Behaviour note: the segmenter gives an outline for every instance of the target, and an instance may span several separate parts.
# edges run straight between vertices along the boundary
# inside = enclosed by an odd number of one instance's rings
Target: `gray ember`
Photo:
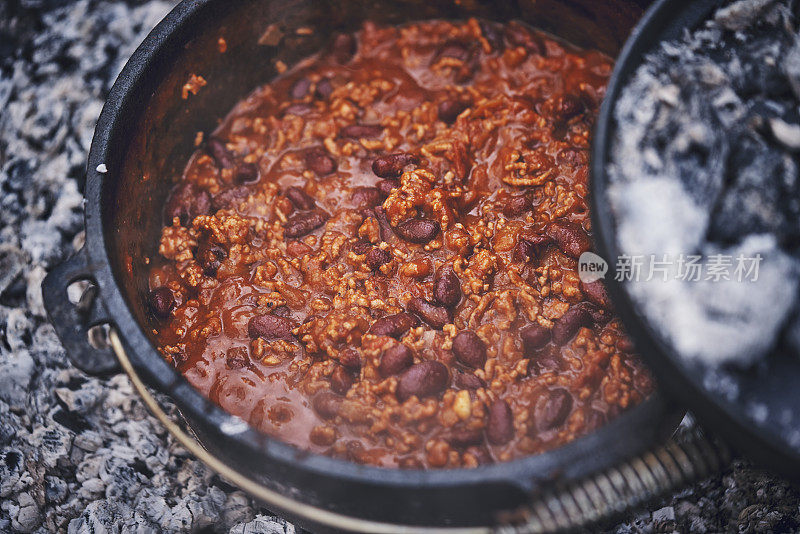
[[[673,266],[666,282],[628,281],[629,290],[650,320],[682,355],[710,364],[731,363],[746,366],[768,353],[785,330],[800,332],[800,325],[786,327],[798,308],[798,278],[800,274],[800,180],[798,173],[800,142],[800,37],[792,1],[746,0],[727,4],[699,29],[674,42],[663,43],[633,75],[614,109],[618,127],[609,168],[611,200],[617,223],[619,248],[623,254],[668,256],[674,261],[679,254],[698,255],[706,262],[717,255],[735,259],[761,257],[757,281],[690,281],[673,277],[678,269]],[[800,353],[800,344],[794,343],[794,350]]]

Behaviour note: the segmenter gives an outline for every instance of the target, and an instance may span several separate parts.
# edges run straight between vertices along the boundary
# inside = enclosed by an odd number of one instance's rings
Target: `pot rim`
[[[106,173],[97,172],[97,166],[110,162],[112,153],[128,149],[124,143],[111,143],[124,127],[120,120],[124,110],[141,96],[142,80],[154,76],[155,58],[184,43],[177,40],[176,31],[189,27],[215,4],[221,4],[216,0],[183,0],[150,32],[125,65],[112,87],[96,125],[88,159],[85,194],[86,254],[110,322],[116,328],[138,372],[148,385],[169,396],[182,411],[213,424],[220,432],[256,454],[262,454],[310,473],[393,487],[432,487],[483,484],[493,482],[510,483],[526,491],[534,490],[541,483],[552,482],[565,476],[570,479],[606,468],[632,455],[653,442],[649,432],[639,432],[643,428],[653,429],[677,413],[657,391],[640,404],[626,411],[596,431],[550,451],[510,461],[472,468],[417,470],[374,467],[304,451],[264,434],[225,411],[204,396],[166,362],[151,343],[122,294],[111,265],[112,232],[104,228],[103,215],[105,183],[116,171],[110,167]]]

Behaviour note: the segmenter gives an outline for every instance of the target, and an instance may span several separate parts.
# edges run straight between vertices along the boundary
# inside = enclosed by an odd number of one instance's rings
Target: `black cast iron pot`
[[[246,486],[279,512],[305,526],[394,531],[399,525],[468,527],[496,524],[500,513],[522,507],[533,495],[604,470],[639,453],[674,430],[676,412],[656,395],[588,436],[550,452],[511,462],[471,469],[443,470],[397,470],[369,467],[304,452],[263,435],[208,401],[162,358],[153,346],[145,303],[148,270],[143,258],[156,256],[164,199],[193,150],[196,131],[211,132],[237,101],[275,76],[276,59],[289,65],[326,45],[333,31],[353,31],[366,19],[395,24],[421,19],[477,16],[502,21],[517,18],[576,44],[600,49],[614,56],[641,13],[641,7],[626,0],[512,0],[496,2],[419,0],[369,1],[185,0],[159,24],[134,54],[114,84],[96,127],[88,164],[85,199],[86,244],[79,253],[49,274],[43,285],[46,306],[54,326],[74,364],[90,374],[118,373],[121,362],[137,385],[140,381],[175,402],[207,452],[197,449],[201,457],[237,481],[243,476],[266,490],[258,492]],[[80,279],[93,282],[97,295],[87,306],[74,308],[67,299],[66,286]],[[95,347],[87,342],[88,327],[109,324],[115,349]],[[181,88],[191,74],[202,75],[209,83],[189,99],[181,99]],[[314,29],[311,35],[298,35],[293,31],[301,26]],[[228,42],[225,54],[217,50],[220,36]]]

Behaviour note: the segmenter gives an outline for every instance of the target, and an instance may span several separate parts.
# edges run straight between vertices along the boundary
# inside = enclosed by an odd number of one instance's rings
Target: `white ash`
[[[652,513],[652,517],[653,521],[658,522],[675,521],[675,512],[673,507],[669,506],[657,510]]]
[[[276,522],[274,518],[266,517],[259,515],[252,521],[245,524],[238,525],[231,530],[231,534],[291,534],[291,531],[287,530],[286,526],[278,522]]]
[[[615,112],[618,128],[612,151],[610,198],[618,229],[618,246],[624,255],[668,254],[673,260],[681,254],[702,255],[706,260],[713,255],[761,257],[757,281],[687,281],[673,275],[667,282],[641,280],[627,283],[631,294],[648,318],[680,354],[713,365],[731,363],[746,367],[770,352],[790,318],[797,316],[800,269],[800,182],[796,152],[800,144],[800,38],[789,0],[742,0],[723,7],[702,28],[676,42],[664,43],[636,72],[620,96]],[[800,322],[787,339],[795,339],[794,348],[800,353]]]

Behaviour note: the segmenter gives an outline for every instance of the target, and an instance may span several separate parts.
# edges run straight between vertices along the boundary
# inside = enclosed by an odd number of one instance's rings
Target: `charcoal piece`
[[[661,125],[645,134],[643,141],[644,147],[654,147],[662,156],[665,174],[679,178],[688,194],[700,205],[707,205],[715,203],[723,187],[722,175],[729,150],[729,142],[717,117],[712,102],[688,91],[682,91],[681,98],[685,98],[685,113],[676,113],[666,106],[662,107],[662,115],[655,120]]]
[[[749,35],[743,42],[737,41],[731,43],[739,46],[726,46],[727,60],[724,65],[726,73],[734,90],[742,97],[757,96],[766,96],[773,99],[787,96],[791,94],[791,88],[788,82],[786,74],[781,67],[780,60],[792,44],[792,37],[787,31],[778,31],[774,28],[763,28],[755,35]],[[733,37],[728,38],[733,41]]]
[[[747,234],[770,233],[775,235],[779,243],[790,243],[800,241],[800,206],[798,202],[798,175],[796,162],[768,145],[761,139],[751,134],[742,134],[735,142],[728,159],[726,171],[726,186],[712,214],[709,230],[709,240],[721,243],[735,243]]]

